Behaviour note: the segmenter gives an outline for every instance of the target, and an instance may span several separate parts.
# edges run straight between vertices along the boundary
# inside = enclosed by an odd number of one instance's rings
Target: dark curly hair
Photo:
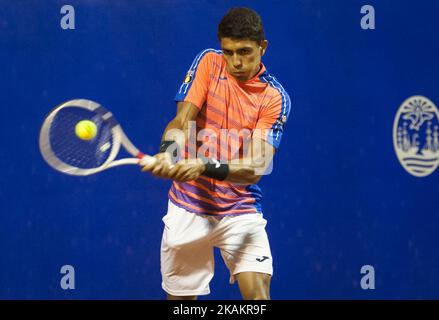
[[[237,7],[229,10],[225,16],[223,17],[218,26],[218,31],[217,35],[219,40],[226,37],[236,40],[246,39],[258,42],[259,43],[265,39],[265,35],[261,19],[257,12],[249,8],[241,7]]]

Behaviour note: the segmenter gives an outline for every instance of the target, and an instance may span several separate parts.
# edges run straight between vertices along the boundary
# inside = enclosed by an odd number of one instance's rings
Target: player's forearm
[[[189,102],[178,102],[178,108],[177,115],[169,122],[163,133],[162,138],[162,142],[166,140],[175,141],[181,146],[183,146],[186,140],[188,133],[188,128],[191,121],[195,121],[199,111],[198,107]]]
[[[171,133],[174,130],[179,130],[183,132],[184,132],[184,130],[185,124],[181,122],[181,120],[177,118],[175,118],[169,122],[164,131],[162,135],[161,141],[169,140],[175,140],[175,138],[173,139]]]
[[[247,152],[247,156],[241,159],[237,159],[230,161],[226,164],[212,163],[205,164],[207,168],[204,174],[212,178],[238,184],[256,184],[264,174],[270,173],[268,169],[271,169],[272,161],[275,151],[273,146],[261,139],[253,138],[250,148]]]
[[[265,162],[257,161],[261,159],[244,158],[237,161],[232,161],[228,163],[221,163],[215,160],[211,159],[205,164],[202,163],[203,167],[202,174],[206,176],[217,180],[230,182],[232,183],[248,185],[249,184],[256,184],[265,172],[266,167]]]
[[[262,176],[261,174],[261,166],[257,164],[254,160],[250,159],[244,159],[239,163],[228,163],[229,168],[229,172],[225,180],[232,183],[243,184],[254,184],[258,182]]]

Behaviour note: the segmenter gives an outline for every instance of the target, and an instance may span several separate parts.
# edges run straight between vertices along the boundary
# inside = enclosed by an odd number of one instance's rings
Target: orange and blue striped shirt
[[[196,120],[196,132],[206,129],[216,133],[217,137],[221,135],[220,130],[227,129],[229,133],[226,146],[216,140],[217,160],[225,154],[229,160],[238,154],[229,150],[236,150],[241,158],[244,139],[256,136],[278,148],[290,112],[291,102],[289,96],[275,77],[269,74],[262,62],[260,70],[252,79],[244,82],[238,81],[226,72],[226,63],[221,51],[212,49],[206,49],[199,53],[193,62],[175,98],[176,102],[185,101],[197,106],[200,110]],[[261,204],[262,196],[261,190],[256,184],[252,185],[235,184],[224,181],[220,181],[202,176],[195,181],[183,182],[174,181],[169,192],[169,199],[176,205],[192,212],[210,215],[230,215],[262,212]],[[250,137],[244,137],[242,132],[250,132]],[[202,142],[197,142],[198,149]]]

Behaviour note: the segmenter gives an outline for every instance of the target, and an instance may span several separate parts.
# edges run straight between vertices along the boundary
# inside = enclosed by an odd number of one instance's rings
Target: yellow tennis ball
[[[83,140],[90,140],[94,138],[96,136],[97,132],[97,128],[96,124],[92,121],[88,120],[82,120],[77,123],[75,127],[75,132],[76,136]]]

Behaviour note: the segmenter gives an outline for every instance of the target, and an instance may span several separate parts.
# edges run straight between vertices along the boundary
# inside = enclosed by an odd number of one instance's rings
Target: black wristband
[[[221,181],[226,179],[228,175],[229,171],[229,165],[227,164],[223,164],[216,160],[211,159],[210,158],[206,164],[205,162],[205,170],[202,175]]]
[[[167,152],[169,153],[174,163],[176,162],[178,157],[179,157],[179,145],[174,141],[170,140],[166,140],[162,142],[160,146],[160,153]]]

